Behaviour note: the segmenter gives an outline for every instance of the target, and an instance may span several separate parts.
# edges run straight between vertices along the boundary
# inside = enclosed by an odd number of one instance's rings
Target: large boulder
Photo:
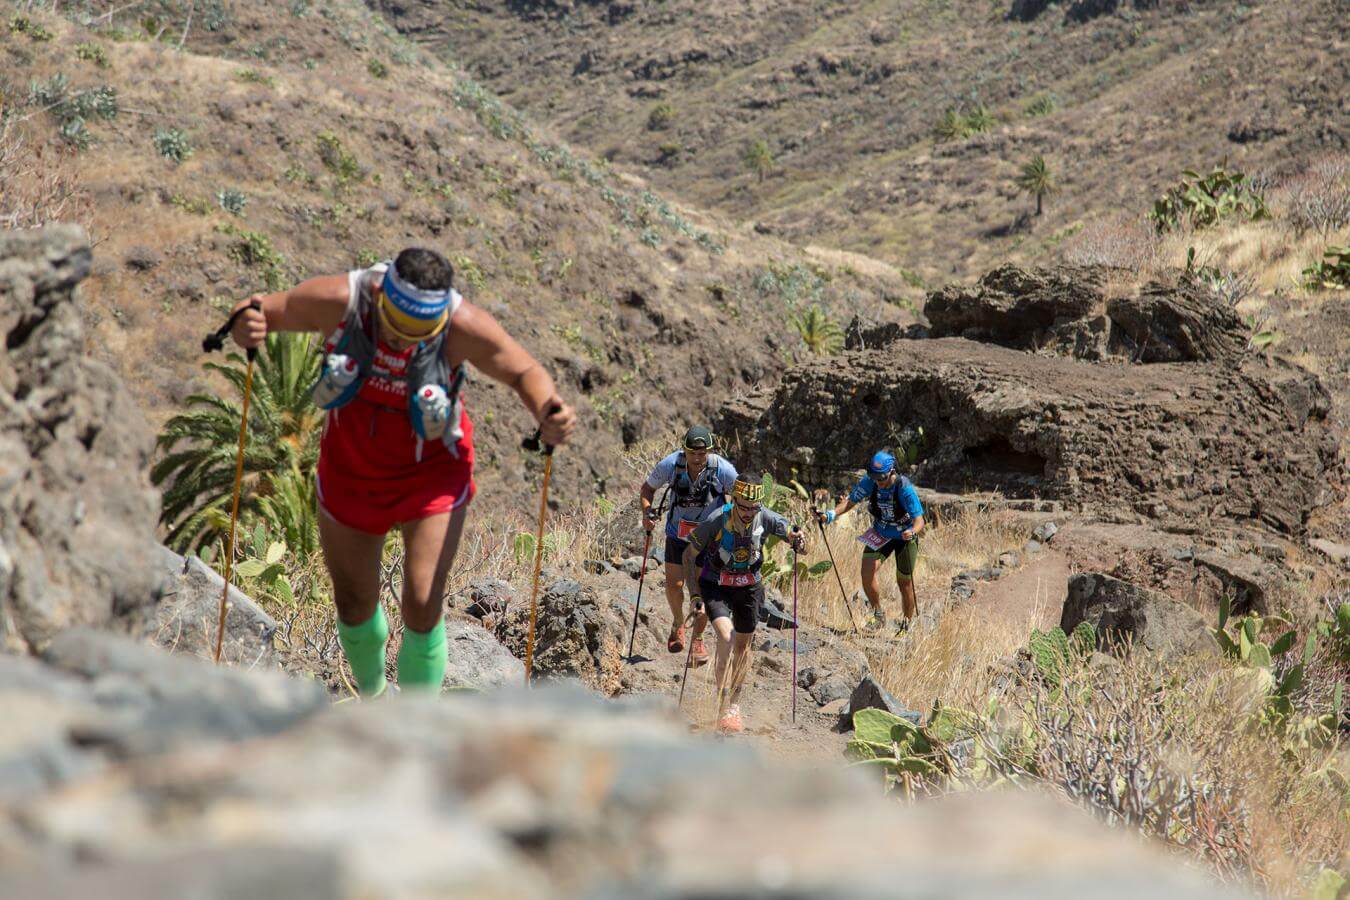
[[[0,234],[0,401],[0,647],[13,651],[38,652],[63,628],[83,625],[143,632],[150,624],[162,574],[153,554],[159,500],[145,473],[154,439],[131,396],[116,376],[87,353],[75,288],[91,269],[89,241],[77,227],[56,226],[41,230]]]
[[[718,421],[720,433],[740,447],[739,463],[813,483],[842,489],[875,448],[889,446],[897,429],[922,426],[926,435],[914,481],[942,490],[996,490],[1006,496],[1049,499],[1122,521],[1139,520],[1194,530],[1208,519],[1256,523],[1288,533],[1302,532],[1311,511],[1330,502],[1344,487],[1336,440],[1328,420],[1330,397],[1317,376],[1279,359],[1250,359],[1240,367],[1200,363],[1124,366],[1025,353],[959,338],[899,341],[881,349],[851,352],[790,367],[778,385],[739,396],[724,406]]]
[[[1187,605],[1161,594],[1100,573],[1080,573],[1070,577],[1059,626],[1068,633],[1085,621],[1095,628],[1099,649],[1114,649],[1129,645],[1142,648],[1164,657],[1200,652],[1212,652],[1217,646],[1202,615]]]
[[[541,576],[541,592],[538,599],[532,677],[546,679],[576,679],[609,695],[617,692],[621,685],[620,677],[629,634],[628,621],[592,587],[547,570]],[[515,605],[494,628],[512,655],[521,659],[526,657],[529,619],[528,598]]]
[[[1125,288],[1123,274],[1104,266],[1064,266],[1048,269],[1024,269],[1007,264],[988,273],[973,285],[951,284],[929,295],[925,308],[933,337],[958,336],[1020,349],[1054,353],[1089,360],[1114,359],[1135,364],[1198,361],[1236,363],[1245,351],[1247,330],[1241,319],[1222,299],[1198,281],[1185,275],[1150,283],[1140,288]]]

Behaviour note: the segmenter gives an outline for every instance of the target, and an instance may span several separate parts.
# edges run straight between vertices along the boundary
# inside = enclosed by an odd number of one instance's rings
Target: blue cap
[[[893,455],[885,451],[879,451],[872,458],[869,464],[868,469],[871,474],[878,475],[886,474],[895,468],[896,460]]]

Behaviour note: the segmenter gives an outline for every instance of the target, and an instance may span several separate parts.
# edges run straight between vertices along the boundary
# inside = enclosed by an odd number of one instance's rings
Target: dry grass
[[[1036,679],[1015,683],[1006,692],[990,691],[1004,711],[1004,729],[984,732],[979,741],[1004,776],[1048,782],[1110,823],[1134,828],[1204,859],[1224,882],[1253,884],[1275,896],[1300,896],[1321,867],[1341,867],[1350,848],[1350,822],[1345,815],[1347,754],[1334,743],[1321,747],[1252,725],[1263,695],[1254,687],[1253,672],[1210,656],[1165,663],[1146,653],[1135,653],[1111,668],[1077,667],[1065,693]],[[1314,705],[1318,692],[1306,692],[1298,716],[1325,711]],[[1008,724],[1024,739],[1007,742]]]
[[[35,136],[37,125],[10,115],[0,98],[0,230],[28,229],[59,221],[77,223],[89,230],[92,212],[90,202],[72,153]]]

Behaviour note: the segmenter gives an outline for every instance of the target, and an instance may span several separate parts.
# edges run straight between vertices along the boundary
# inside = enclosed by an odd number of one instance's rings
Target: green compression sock
[[[405,627],[397,660],[399,686],[407,691],[439,693],[444,679],[447,665],[447,645],[444,621],[440,620],[429,632],[417,632]]]
[[[356,625],[348,625],[338,620],[339,639],[357,684],[358,691],[362,697],[375,697],[384,691],[386,684],[385,667],[386,657],[385,646],[389,636],[389,627],[382,606],[377,606],[375,614],[366,622]]]

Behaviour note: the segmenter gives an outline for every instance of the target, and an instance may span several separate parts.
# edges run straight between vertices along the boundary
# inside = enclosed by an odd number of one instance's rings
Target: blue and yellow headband
[[[391,264],[386,271],[381,287],[384,298],[381,308],[384,320],[401,336],[423,337],[439,332],[448,317],[454,294],[453,289],[437,290],[426,290],[415,287],[398,276],[395,266]]]

